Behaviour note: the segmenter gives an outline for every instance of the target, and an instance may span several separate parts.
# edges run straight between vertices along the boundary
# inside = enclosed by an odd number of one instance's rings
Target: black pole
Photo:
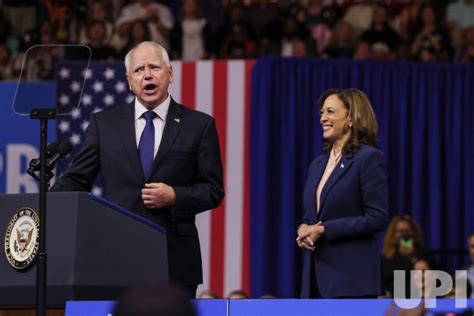
[[[31,112],[31,119],[40,119],[40,175],[39,210],[40,225],[39,234],[39,249],[37,257],[37,271],[36,294],[36,316],[46,316],[46,298],[47,263],[46,240],[46,201],[48,186],[47,171],[46,167],[47,161],[47,120],[56,118],[56,109],[33,109]]]

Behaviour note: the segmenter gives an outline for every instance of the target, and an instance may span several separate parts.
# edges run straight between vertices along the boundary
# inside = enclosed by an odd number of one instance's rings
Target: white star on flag
[[[71,144],[75,146],[76,145],[80,143],[81,142],[81,138],[79,134],[73,133],[70,138],[70,140]]]
[[[68,68],[62,67],[59,72],[59,75],[61,79],[64,79],[69,78],[70,74],[70,70]]]
[[[67,121],[63,121],[63,119],[58,125],[59,130],[63,133],[64,133],[70,130],[70,125]]]
[[[104,77],[108,80],[110,80],[114,78],[115,76],[115,71],[111,68],[107,68],[104,73]]]
[[[90,105],[91,103],[92,105],[92,97],[89,95],[85,93],[84,93],[82,97],[82,104],[84,104],[86,106]]]
[[[106,94],[106,95],[103,99],[104,104],[107,106],[109,106],[113,104],[114,103],[114,99],[113,95],[110,94]]]
[[[74,108],[71,112],[71,114],[70,112],[72,118],[75,119],[79,118],[81,116],[81,112],[78,108]]]
[[[79,92],[81,88],[81,84],[77,81],[73,81],[70,86],[71,91],[74,92]]]
[[[85,69],[82,73],[82,75],[83,75],[85,79],[89,79],[92,78],[92,74],[93,76],[92,71],[93,73],[92,69],[88,68],[89,69]]]
[[[104,91],[103,90],[103,83],[99,81],[95,81],[92,88],[96,94],[97,93]]]
[[[62,106],[66,106],[69,102],[70,99],[68,95],[64,94],[62,94],[59,98],[59,102]]]
[[[117,93],[120,93],[125,91],[126,90],[126,86],[124,82],[122,81],[118,81],[115,85],[115,87],[114,87]]]

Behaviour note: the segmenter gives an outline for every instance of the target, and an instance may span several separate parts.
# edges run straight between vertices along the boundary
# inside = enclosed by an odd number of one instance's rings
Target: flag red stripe
[[[211,213],[211,242],[210,277],[210,288],[214,290],[218,295],[223,296],[224,264],[225,228],[225,198],[220,207],[215,210]],[[226,178],[226,141],[227,133],[226,129],[227,123],[227,62],[223,61],[215,61],[213,70],[214,76],[213,103],[213,113],[216,123],[216,127],[218,132],[224,173],[224,182]]]
[[[181,103],[185,105],[190,108],[194,109],[196,102],[196,86],[195,82],[196,74],[196,62],[182,62],[181,86],[182,96]]]
[[[252,69],[256,61],[247,61],[245,65],[245,81],[244,85],[245,93],[245,107],[244,140],[244,149],[243,192],[243,220],[242,243],[243,247],[242,260],[242,289],[251,295],[250,270],[250,180],[249,176],[250,172],[250,132],[251,98],[252,76]]]

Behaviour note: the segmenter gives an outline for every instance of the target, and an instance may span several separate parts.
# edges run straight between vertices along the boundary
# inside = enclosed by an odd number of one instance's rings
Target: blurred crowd
[[[394,288],[394,270],[405,271],[405,292],[409,298],[412,293],[411,289],[411,283],[415,282],[415,288],[420,289],[424,287],[424,279],[410,278],[410,271],[418,271],[435,270],[447,272],[441,261],[443,254],[438,253],[428,248],[425,243],[425,236],[421,227],[414,218],[408,215],[394,216],[391,220],[384,236],[382,268],[385,292],[387,297],[397,297]],[[447,297],[461,297],[474,298],[472,290],[474,286],[474,233],[471,233],[466,240],[466,247],[469,259],[467,265],[455,267],[458,270],[465,270],[466,274],[463,279],[458,279],[460,275],[453,275],[454,285]]]
[[[437,61],[469,63],[474,62],[474,0],[436,1],[408,0],[361,1],[329,0],[233,0],[73,0],[2,0],[0,18],[0,79],[13,79],[18,77],[25,51],[31,46],[39,44],[85,44],[92,48],[92,60],[121,60],[129,49],[141,41],[152,40],[164,46],[170,53],[172,59],[192,61],[202,59],[253,59],[265,55],[290,56],[298,57],[313,56],[324,58],[344,58],[360,60],[392,60]]]

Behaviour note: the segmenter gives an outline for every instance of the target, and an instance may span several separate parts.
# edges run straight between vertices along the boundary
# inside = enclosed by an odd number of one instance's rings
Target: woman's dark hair
[[[347,111],[347,115],[351,118],[351,124],[346,124],[344,128],[345,131],[350,129],[351,131],[349,138],[344,145],[342,150],[343,154],[352,153],[356,152],[362,144],[365,144],[373,147],[377,147],[377,132],[378,126],[375,113],[367,96],[360,90],[353,88],[347,89],[331,89],[324,92],[317,102],[320,110],[322,108],[325,101],[330,95],[336,95],[342,102]],[[324,144],[324,152],[329,153],[333,145],[333,141],[326,140]]]

